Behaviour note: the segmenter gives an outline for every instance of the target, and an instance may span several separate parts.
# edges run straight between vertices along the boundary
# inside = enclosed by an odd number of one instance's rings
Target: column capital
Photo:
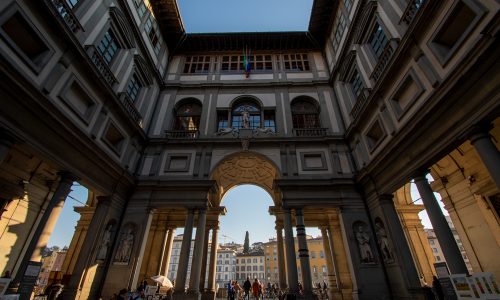
[[[412,176],[412,177],[414,181],[424,181],[428,182],[427,178],[426,177],[430,172],[430,170],[428,169],[420,169],[415,171],[414,172]]]
[[[394,199],[393,201],[394,196],[391,194],[381,194],[383,195],[379,195],[378,198],[380,204],[394,204]]]
[[[492,123],[486,122],[482,122],[484,123],[478,123],[470,127],[467,131],[467,136],[471,143],[472,145],[476,141],[481,138],[490,138],[490,136],[489,132],[493,127]]]
[[[79,179],[77,176],[68,171],[64,171],[64,170],[57,173],[60,177],[60,182],[70,183],[71,185],[74,181],[78,181]]]
[[[96,197],[98,202],[97,203],[98,207],[100,205],[109,205],[111,203],[112,199],[112,198],[113,197],[105,195],[107,196],[98,196]]]

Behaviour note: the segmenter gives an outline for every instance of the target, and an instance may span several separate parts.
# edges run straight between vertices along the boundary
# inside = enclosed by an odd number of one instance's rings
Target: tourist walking
[[[256,300],[260,299],[261,289],[261,285],[258,279],[256,277],[252,285],[252,290],[253,296],[254,296]]]
[[[233,284],[233,288],[235,296],[235,299],[240,300],[241,300],[242,296],[241,290],[242,292],[242,288],[239,284],[238,281],[234,281]]]
[[[244,292],[244,299],[249,300],[250,298],[250,291],[252,287],[252,285],[250,281],[249,277],[247,277],[246,281],[245,281],[243,286]]]

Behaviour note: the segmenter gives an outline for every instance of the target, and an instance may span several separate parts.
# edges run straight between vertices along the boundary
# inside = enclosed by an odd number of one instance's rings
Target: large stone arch
[[[280,173],[278,167],[269,159],[263,155],[255,152],[246,151],[233,154],[226,157],[219,162],[212,171],[210,178],[216,181],[218,188],[217,194],[212,205],[220,205],[225,194],[232,188],[238,185],[245,184],[253,184],[262,188],[268,192],[273,199],[275,206],[281,206],[281,198],[278,193],[274,188],[274,180],[279,178]]]

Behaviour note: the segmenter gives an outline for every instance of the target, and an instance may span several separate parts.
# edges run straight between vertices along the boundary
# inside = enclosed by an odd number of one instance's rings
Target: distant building
[[[64,249],[60,251],[53,251],[48,255],[42,258],[42,267],[39,275],[38,282],[38,286],[42,289],[50,284],[53,280],[58,279],[60,280],[62,275],[61,271],[63,263],[67,253],[67,249]],[[59,271],[59,276],[57,275]]]
[[[183,234],[175,236],[172,246],[172,251],[167,276],[171,280],[175,280],[177,275],[179,261],[181,254],[181,249]],[[192,258],[195,241],[196,240],[192,239],[190,247],[190,252],[188,266],[188,272],[186,282],[186,284],[189,284],[192,261]],[[209,284],[208,281],[209,259],[207,259],[207,264],[205,280],[205,285]],[[209,242],[207,257],[210,257],[211,249],[211,243]]]
[[[244,281],[248,276],[252,281],[256,278],[261,281],[266,281],[265,272],[265,256],[263,250],[258,250],[256,251],[252,251],[246,254],[242,253],[237,254],[236,265],[236,279],[239,281]]]
[[[443,253],[440,245],[433,229],[425,229],[432,252],[436,262],[446,262],[445,257]],[[460,250],[465,263],[470,273],[474,271],[473,270],[465,250],[460,239],[457,231],[451,220],[450,216],[445,216],[446,219],[455,239]]]
[[[216,281],[219,287],[224,287],[224,284],[231,280],[236,279],[236,251],[232,249],[222,249],[217,252],[216,269]]]
[[[324,250],[323,241],[322,237],[313,238],[312,236],[307,236],[307,240],[312,279],[314,284],[326,282],[328,281],[327,274],[328,273]],[[265,271],[266,280],[275,283],[279,283],[279,265],[277,243],[276,239],[270,239],[269,242],[262,244],[264,245],[265,265]],[[299,280],[301,277],[301,269],[299,256],[297,252],[296,260],[299,277]],[[295,249],[298,249],[297,239],[295,239]],[[286,263],[285,265],[285,273],[286,271]]]

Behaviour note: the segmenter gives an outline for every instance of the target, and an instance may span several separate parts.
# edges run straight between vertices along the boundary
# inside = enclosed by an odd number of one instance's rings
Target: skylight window
[[[312,7],[313,0],[177,0],[183,23],[187,33],[242,32],[307,31]]]

